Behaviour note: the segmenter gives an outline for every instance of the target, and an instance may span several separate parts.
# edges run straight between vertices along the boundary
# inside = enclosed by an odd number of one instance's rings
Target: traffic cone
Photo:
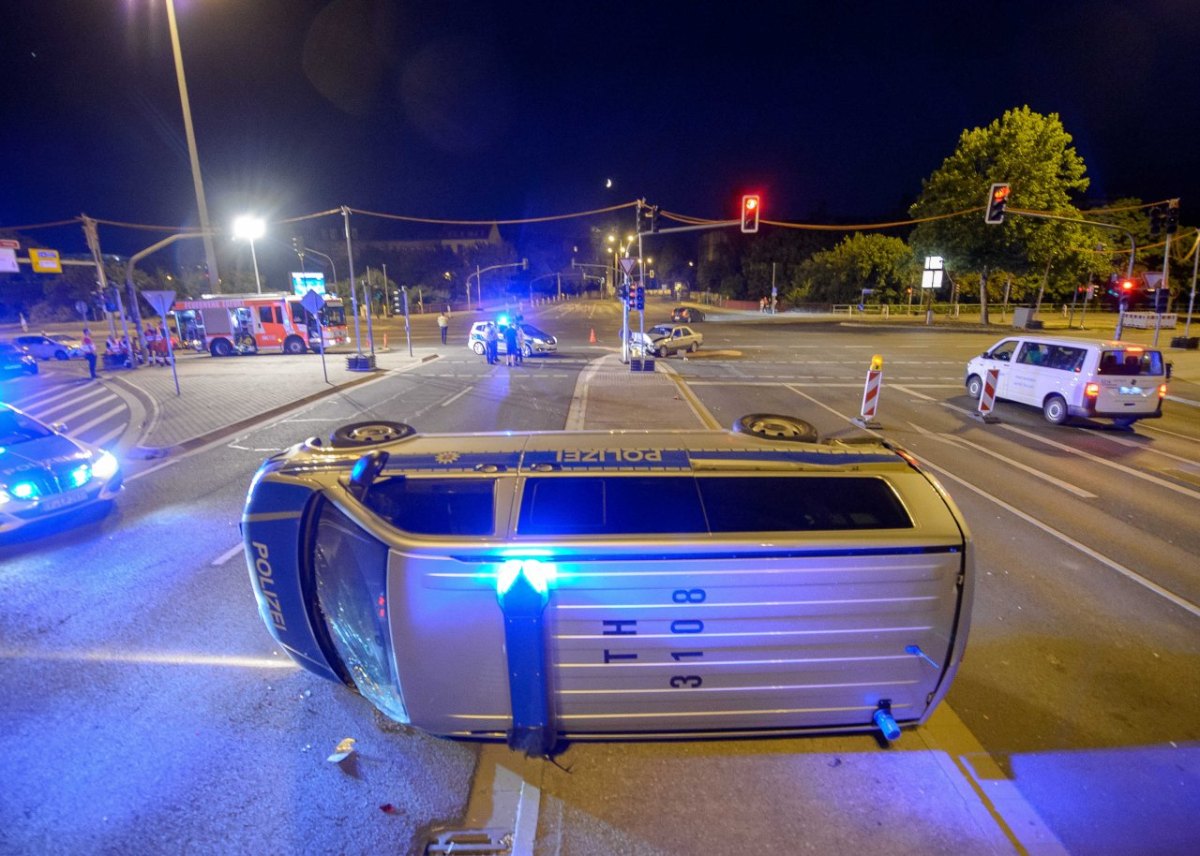
[[[589,340],[589,344],[596,344],[597,340],[594,328],[591,328]]]
[[[386,331],[383,335],[383,350],[388,350],[388,340]]]

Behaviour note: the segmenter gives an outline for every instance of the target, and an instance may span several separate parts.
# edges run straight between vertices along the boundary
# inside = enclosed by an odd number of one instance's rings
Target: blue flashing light
[[[500,326],[509,326],[510,321],[507,315],[500,315],[497,320],[497,324]]]
[[[90,480],[91,476],[91,472],[89,466],[84,464],[70,471],[67,476],[67,483],[70,488],[77,488],[82,486]]]
[[[36,486],[31,482],[18,482],[8,487],[8,493],[16,499],[27,500],[34,498],[37,494]]]
[[[876,725],[881,731],[883,735],[889,742],[900,738],[900,729],[894,718],[890,712],[890,708],[882,705],[875,712],[873,718]]]
[[[540,594],[546,594],[554,584],[557,578],[557,566],[551,562],[543,562],[537,559],[510,559],[499,565],[496,574],[496,588],[499,596],[505,595],[516,581],[517,577],[523,575],[534,590]]]

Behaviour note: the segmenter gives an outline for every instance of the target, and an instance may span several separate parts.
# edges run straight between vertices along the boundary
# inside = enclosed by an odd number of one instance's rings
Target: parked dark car
[[[14,377],[23,374],[38,374],[37,360],[25,351],[12,344],[0,342],[0,379]]]
[[[682,306],[674,308],[672,314],[672,321],[678,323],[692,323],[705,320],[704,312],[694,307]]]

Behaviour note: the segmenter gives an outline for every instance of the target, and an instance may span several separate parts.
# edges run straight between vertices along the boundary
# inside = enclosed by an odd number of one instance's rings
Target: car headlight
[[[91,463],[91,472],[94,477],[102,479],[109,479],[117,473],[119,467],[117,459],[110,452],[104,451]]]

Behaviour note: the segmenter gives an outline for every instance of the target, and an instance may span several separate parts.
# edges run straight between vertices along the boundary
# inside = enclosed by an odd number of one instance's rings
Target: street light
[[[261,282],[256,258],[255,245],[256,240],[262,238],[265,233],[265,222],[260,218],[246,215],[238,217],[234,222],[233,227],[234,236],[239,239],[249,240],[254,269],[257,292],[262,294]]]
[[[209,228],[208,213],[203,188],[182,58],[173,0],[165,0],[168,16],[168,20],[186,135],[198,209],[200,229],[203,237],[210,287],[214,293],[220,293],[220,285],[212,234]]]

